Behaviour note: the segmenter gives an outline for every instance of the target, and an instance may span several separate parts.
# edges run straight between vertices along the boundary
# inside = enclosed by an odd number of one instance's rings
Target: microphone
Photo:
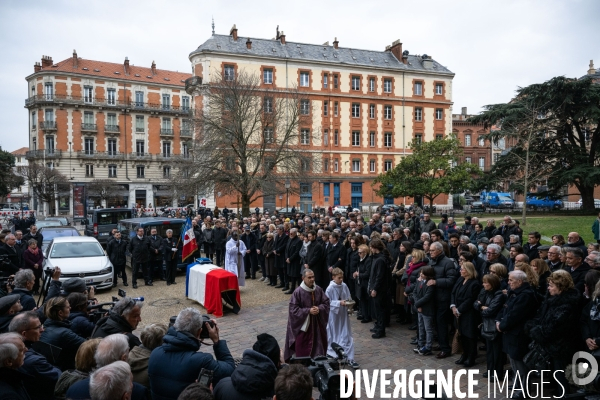
[[[142,296],[140,297],[133,298],[131,299],[137,302],[138,301],[142,302],[144,301],[144,297]]]
[[[344,349],[339,345],[337,343],[333,342],[331,345],[332,348],[340,359],[346,358],[347,356]]]

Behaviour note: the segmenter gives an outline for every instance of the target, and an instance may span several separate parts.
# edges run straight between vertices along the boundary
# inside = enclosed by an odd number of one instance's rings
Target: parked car
[[[506,192],[493,192],[482,192],[480,196],[480,200],[482,201],[484,206],[488,208],[509,209],[514,209],[515,203],[510,194]]]
[[[600,199],[594,199],[594,206],[596,209],[600,209]],[[580,199],[577,203],[579,206],[580,208],[582,205],[582,199]]]
[[[378,210],[380,213],[385,215],[389,210],[389,213],[394,213],[392,212],[400,213],[401,209],[402,208],[398,205],[392,204],[386,204],[382,206],[381,206]]]
[[[46,227],[58,227],[63,226],[60,221],[56,220],[37,220],[35,224],[39,230],[40,229]]]
[[[88,217],[82,220],[81,224],[85,225],[85,235],[95,238],[102,244],[106,244],[112,230],[117,227],[117,225],[121,220],[132,217],[132,210],[125,208],[110,208],[106,209],[93,209],[88,211]]]
[[[469,206],[469,211],[472,212],[484,212],[486,211],[486,207],[484,205],[482,201],[472,201]]]
[[[64,281],[70,278],[76,277],[84,279],[87,285],[93,285],[98,289],[112,288],[113,282],[113,266],[98,240],[92,237],[80,236],[76,237],[56,237],[49,244],[44,254],[45,256],[44,267],[52,269],[59,265],[61,272],[60,280]]]
[[[68,226],[49,226],[47,227],[43,227],[39,229],[40,235],[41,233],[43,237],[42,248],[43,253],[47,247],[52,240],[57,237],[76,237],[81,236],[79,232],[76,228]]]
[[[552,199],[549,197],[539,197],[531,194],[527,196],[527,206],[534,209],[542,208],[549,209],[560,209],[564,208],[564,204],[562,200],[556,199]]]
[[[61,222],[61,225],[66,226],[70,226],[70,223],[67,217],[48,217],[44,220],[56,220]]]

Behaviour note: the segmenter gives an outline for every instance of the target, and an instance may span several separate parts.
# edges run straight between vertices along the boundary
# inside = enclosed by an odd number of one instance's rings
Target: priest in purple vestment
[[[315,284],[315,276],[313,271],[305,268],[302,272],[303,281],[291,296],[289,307],[289,315],[284,354],[284,358],[287,363],[292,356],[302,357],[326,356],[328,343],[327,336],[327,329],[330,307],[330,301],[321,287]]]

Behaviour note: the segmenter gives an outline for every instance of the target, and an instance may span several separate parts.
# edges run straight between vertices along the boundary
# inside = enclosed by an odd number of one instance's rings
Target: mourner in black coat
[[[143,228],[139,228],[136,235],[131,238],[128,247],[131,254],[132,270],[132,279],[133,289],[137,288],[137,276],[139,271],[142,271],[144,277],[145,285],[152,286],[151,277],[149,273],[150,272],[148,267],[150,252],[150,242],[146,236],[144,236]]]
[[[164,280],[163,261],[163,238],[157,234],[157,229],[152,229],[149,237],[148,237],[150,244],[149,267],[149,275],[151,280],[155,279]]]
[[[327,288],[329,280],[328,277],[328,272],[325,265],[325,259],[323,246],[316,241],[316,235],[312,232],[308,234],[310,242],[305,259],[305,268],[309,268],[314,272],[315,278],[315,283],[322,288]]]
[[[460,271],[461,276],[459,277],[454,286],[451,297],[451,309],[455,317],[457,328],[459,332],[463,348],[463,355],[455,363],[462,364],[467,368],[474,366],[477,348],[477,328],[479,324],[479,316],[475,311],[472,306],[482,288],[477,279],[474,265],[469,262],[463,262]]]
[[[292,294],[296,286],[299,281],[302,267],[300,253],[303,243],[297,235],[297,230],[294,228],[290,230],[290,235],[286,245],[285,252],[286,273],[287,273],[289,281],[289,289],[285,294]]]

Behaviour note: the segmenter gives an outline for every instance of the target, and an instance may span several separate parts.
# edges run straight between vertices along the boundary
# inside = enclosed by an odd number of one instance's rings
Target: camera
[[[210,318],[208,315],[202,315],[202,328],[200,336],[200,340],[209,338],[209,333],[205,326],[205,323],[208,323],[212,329],[215,325],[215,324]],[[170,319],[169,324],[169,328],[173,326],[176,320],[177,316],[171,316]]]
[[[202,368],[199,375],[197,379],[198,383],[207,387],[210,387],[210,385],[212,381],[213,375],[213,371]]]

